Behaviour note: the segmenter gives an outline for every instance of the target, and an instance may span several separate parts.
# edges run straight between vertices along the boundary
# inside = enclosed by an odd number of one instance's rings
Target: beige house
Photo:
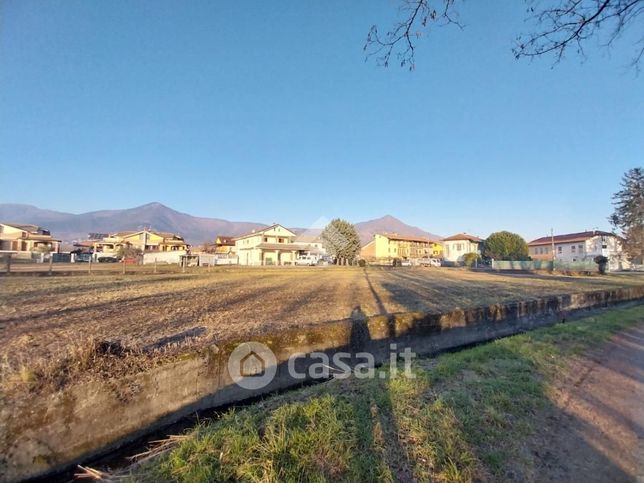
[[[476,236],[463,233],[444,238],[442,241],[443,247],[443,254],[444,260],[457,263],[463,261],[463,256],[468,253],[476,253],[480,255],[482,250],[483,240]]]
[[[215,242],[215,246],[214,253],[220,255],[233,256],[235,252],[235,237],[231,236],[220,235],[216,237]]]
[[[235,251],[238,257],[240,265],[284,265],[293,264],[300,251],[306,249],[306,246],[294,242],[298,235],[277,223],[262,230],[257,230],[239,237],[235,238]]]
[[[26,224],[0,223],[0,250],[26,253],[29,252],[58,252],[60,247],[61,240],[54,239],[48,231],[36,225]]]
[[[400,235],[393,233],[377,233],[371,241],[361,248],[361,258],[372,261],[382,261],[391,260],[396,258],[403,259],[440,258],[442,254],[442,248],[441,244],[428,238]]]
[[[149,252],[167,252],[178,251],[187,252],[189,246],[182,237],[176,234],[167,232],[159,232],[146,229],[137,231],[127,231],[110,234],[100,240],[89,240],[76,245],[91,247],[95,253],[102,253],[106,255],[112,255],[117,253],[120,248],[127,246],[137,249],[144,253]]]

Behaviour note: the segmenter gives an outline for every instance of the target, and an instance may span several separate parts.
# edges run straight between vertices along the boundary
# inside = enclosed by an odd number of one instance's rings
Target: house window
[[[574,253],[575,253],[576,250],[576,246],[572,245],[571,248],[571,252]]]
[[[578,248],[579,252],[583,252],[583,245],[579,245]]]
[[[563,250],[562,251],[562,246],[558,246],[557,249],[558,253],[561,254]]]
[[[268,242],[268,237],[264,237],[263,240],[264,242]]]
[[[278,243],[283,243],[284,241],[284,239],[282,238],[278,238]]]

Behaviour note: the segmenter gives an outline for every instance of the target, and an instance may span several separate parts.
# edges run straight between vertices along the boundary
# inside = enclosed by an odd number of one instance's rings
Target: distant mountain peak
[[[359,223],[355,225],[363,245],[372,240],[374,235],[378,233],[385,233],[419,237],[439,240],[440,236],[425,231],[420,228],[406,224],[399,219],[391,215],[387,214],[379,218]]]
[[[174,211],[173,209],[159,202],[154,201],[156,202],[153,202],[147,203],[138,207],[133,209],[151,209],[149,208],[156,209],[162,209]]]
[[[88,233],[111,233],[119,231],[136,230],[144,227],[150,227],[156,230],[176,233],[183,236],[189,243],[196,244],[214,240],[217,235],[235,236],[268,226],[262,223],[229,221],[216,218],[197,217],[177,211],[157,201],[127,209],[104,210],[78,214],[73,214],[41,209],[34,206],[22,204],[0,204],[0,221],[10,221],[16,223],[33,223],[49,230],[57,237],[65,241],[80,240],[87,238]],[[390,214],[379,218],[354,224],[364,245],[372,239],[375,233],[389,233],[435,239],[439,237],[414,226],[408,225]],[[299,228],[298,233],[307,231]]]
[[[384,216],[363,222],[361,223],[380,222],[398,222],[402,223],[401,220],[400,220],[392,215],[388,214],[384,215]]]

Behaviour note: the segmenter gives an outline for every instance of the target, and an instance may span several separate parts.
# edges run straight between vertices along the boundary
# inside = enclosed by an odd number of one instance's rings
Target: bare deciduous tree
[[[598,39],[604,47],[610,47],[627,29],[635,24],[635,20],[644,12],[644,0],[525,0],[528,4],[528,22],[534,25],[532,32],[518,36],[513,52],[517,59],[553,55],[557,64],[571,47],[578,55],[585,56],[584,48],[589,39]],[[386,33],[381,33],[376,25],[372,26],[368,34],[364,49],[368,58],[375,57],[379,65],[388,66],[394,55],[402,67],[414,68],[416,43],[419,38],[434,25],[456,24],[460,26],[456,9],[456,0],[400,0],[402,3],[399,10],[400,20]],[[632,65],[638,69],[644,54],[644,35],[635,42]]]
[[[413,71],[415,64],[415,41],[423,35],[422,31],[430,28],[430,24],[441,25],[454,24],[460,26],[454,6],[456,0],[440,0],[440,2],[432,2],[428,0],[401,0],[402,4],[399,9],[402,19],[395,24],[392,29],[383,34],[379,30],[377,25],[373,25],[368,34],[364,49],[368,59],[374,57],[379,65],[388,67],[392,56],[395,55],[401,67],[407,67]],[[442,3],[438,10],[433,7],[434,3]]]

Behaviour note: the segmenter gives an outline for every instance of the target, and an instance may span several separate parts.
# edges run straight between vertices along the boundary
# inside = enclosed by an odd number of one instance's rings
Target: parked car
[[[98,257],[97,260],[100,263],[116,263],[119,261],[118,258],[111,256],[101,256],[103,257]]]
[[[312,266],[317,265],[319,259],[317,256],[313,255],[301,255],[296,258],[296,259],[294,263],[295,265],[299,265]]]
[[[438,259],[434,258],[422,258],[418,260],[418,264],[421,266],[426,267],[440,267],[442,262]]]
[[[408,267],[411,267],[412,265],[412,264],[411,260],[405,259],[400,261],[400,266]]]
[[[126,264],[137,264],[138,262],[137,258],[135,257],[125,257],[121,259],[120,262]]]

